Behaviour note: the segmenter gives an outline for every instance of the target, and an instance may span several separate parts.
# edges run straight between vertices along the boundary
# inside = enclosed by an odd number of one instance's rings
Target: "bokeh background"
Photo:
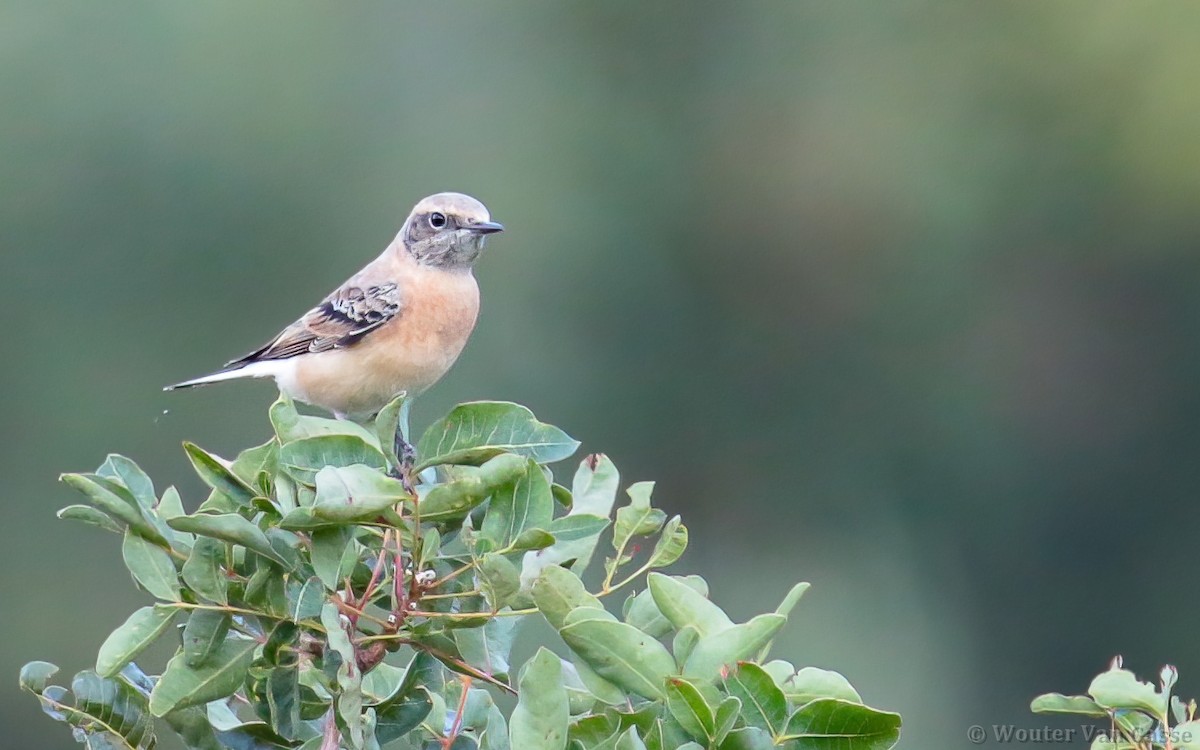
[[[685,517],[694,541],[685,561],[737,617],[772,608],[795,579],[814,583],[776,649],[795,662],[843,670],[872,704],[905,714],[904,747],[961,749],[969,724],[1045,724],[1026,713],[1030,697],[1046,690],[1081,691],[1115,652],[1147,677],[1168,660],[1181,666],[1184,694],[1200,693],[1193,511],[1200,485],[1200,109],[1195,3],[640,2],[374,3],[264,2],[58,3],[0,0],[0,310],[3,326],[0,570],[0,719],[7,747],[73,748],[69,735],[15,689],[19,664],[37,657],[84,669],[107,632],[143,601],[123,571],[115,538],[53,518],[73,498],[56,474],[94,468],[110,450],[136,457],[162,485],[179,483],[191,508],[201,495],[178,445],[185,437],[226,455],[265,436],[272,386],[256,382],[166,395],[159,388],[255,347],[384,248],[417,198],[447,188],[478,195],[507,226],[478,266],[485,307],[476,335],[453,372],[415,410],[421,426],[459,400],[516,399],[617,461],[627,479],[658,479],[658,504]]]

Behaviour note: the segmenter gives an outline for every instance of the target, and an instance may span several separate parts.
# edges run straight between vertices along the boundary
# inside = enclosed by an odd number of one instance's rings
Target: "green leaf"
[[[164,718],[173,731],[177,734],[187,750],[226,750],[226,746],[219,742],[213,726],[209,723],[206,711],[200,707],[192,707],[168,713]]]
[[[281,666],[273,669],[268,673],[266,684],[267,701],[272,727],[282,736],[289,739],[300,739],[302,728],[300,710],[302,699],[298,668],[293,666]]]
[[[553,520],[548,528],[554,543],[532,555],[526,555],[522,562],[521,578],[523,589],[528,590],[543,569],[551,565],[570,564],[570,569],[580,575],[587,566],[602,532],[609,524],[608,519],[589,514],[573,513]]]
[[[700,639],[700,635],[697,629],[691,625],[686,625],[677,631],[672,641],[672,649],[677,665],[681,670],[687,662]]]
[[[563,668],[563,688],[566,692],[566,704],[568,704],[568,713],[573,716],[590,713],[596,707],[596,698],[583,682],[577,667],[571,662],[564,659],[559,659],[559,663]],[[570,745],[570,727],[566,736]]]
[[[650,497],[654,486],[654,482],[639,482],[629,487],[627,491],[631,499],[630,505],[617,509],[612,542],[616,555],[605,560],[606,582],[614,577],[619,568],[631,560],[636,550],[629,547],[633,537],[651,535],[661,529],[666,519],[665,512],[650,506]]]
[[[154,744],[153,720],[147,709],[147,698],[138,690],[124,680],[102,678],[94,672],[85,671],[77,673],[71,682],[71,691],[75,697],[75,709],[83,714],[102,723],[109,734],[118,736],[126,743],[134,747],[148,747]],[[90,727],[91,721],[84,721],[79,725],[90,733],[94,730]]]
[[[445,417],[431,425],[418,442],[418,453],[421,459],[415,470],[442,464],[478,465],[501,453],[512,453],[529,458],[540,464],[561,460],[573,454],[579,443],[557,428],[537,421],[526,407],[506,402],[475,402],[458,405]]]
[[[1173,741],[1173,747],[1177,750],[1200,750],[1200,720],[1180,722],[1170,730],[1170,735]]]
[[[654,600],[652,591],[648,588],[627,600],[624,611],[624,620],[632,625],[656,638],[661,638],[673,631],[673,625],[660,611]],[[690,587],[702,596],[707,594],[709,588],[702,577],[694,576],[674,576],[670,578]]]
[[[1151,683],[1138,681],[1131,671],[1120,668],[1114,668],[1097,676],[1088,688],[1088,692],[1098,705],[1108,709],[1137,709],[1149,711],[1152,715],[1161,720],[1167,716],[1168,696],[1157,691]]]
[[[584,541],[597,537],[611,524],[607,518],[589,514],[573,512],[569,515],[554,519],[547,529],[552,536],[555,544],[561,544],[571,542]]]
[[[522,552],[543,550],[553,545],[556,541],[554,536],[546,530],[538,528],[533,528],[524,530],[511,544],[507,552]]]
[[[663,697],[663,680],[675,670],[675,661],[669,652],[656,640],[625,623],[600,619],[588,619],[567,625],[559,631],[563,639],[598,675],[626,690],[647,698],[658,699]]]
[[[211,490],[207,498],[201,503],[196,512],[198,514],[207,514],[230,513],[237,512],[246,506],[240,506],[233,500],[223,493],[216,490]]]
[[[328,590],[335,591],[340,587],[345,576],[349,575],[357,561],[357,556],[353,541],[353,531],[345,526],[316,529],[311,536],[311,562],[315,573]]]
[[[810,584],[806,582],[802,582],[794,585],[785,596],[783,600],[775,610],[776,614],[786,617],[798,602],[806,591],[810,588]],[[759,651],[756,660],[760,662],[766,660],[774,640],[768,640]]]
[[[229,468],[235,476],[253,488],[257,496],[269,495],[270,477],[278,473],[279,442],[273,439],[263,444],[241,451],[231,464]],[[266,488],[260,485],[264,474],[268,476]]]
[[[265,534],[254,524],[236,513],[216,514],[198,514],[170,519],[167,524],[174,529],[240,545],[280,564],[287,567],[288,562],[274,550]]]
[[[231,619],[228,613],[214,610],[198,609],[191,612],[182,635],[182,647],[185,664],[193,670],[204,666],[224,642],[231,625]]]
[[[21,688],[34,693],[40,693],[46,688],[48,681],[60,670],[57,666],[51,663],[43,661],[33,661],[24,665],[20,670],[19,683]]]
[[[621,551],[633,536],[645,536],[656,533],[663,525],[666,520],[666,513],[651,506],[650,501],[655,482],[638,482],[628,488],[627,493],[631,500],[630,505],[617,509],[613,543],[614,549]]]
[[[511,746],[523,750],[565,750],[569,718],[568,699],[563,686],[560,659],[546,648],[540,648],[522,670],[519,680],[519,701],[513,712],[509,728]]]
[[[156,504],[157,498],[152,481],[148,475],[132,460],[118,454],[109,454],[105,461],[97,471],[98,475],[117,481],[127,489],[142,508],[149,510]]]
[[[716,732],[715,718],[712,711],[695,685],[681,678],[671,678],[666,681],[666,704],[668,709],[684,730],[697,740],[707,740],[713,738]]]
[[[270,420],[281,443],[287,443],[307,438],[331,435],[347,435],[359,438],[376,447],[380,446],[379,439],[374,432],[350,420],[339,420],[299,414],[291,400],[282,395],[271,407],[269,412]]]
[[[714,679],[722,668],[753,656],[766,645],[786,622],[786,616],[771,613],[756,616],[749,621],[709,635],[702,635],[686,660],[683,671],[685,675],[706,679]]]
[[[582,748],[589,750],[596,748],[614,748],[619,727],[617,720],[607,713],[601,714],[592,714],[575,717],[570,724],[568,730],[568,739],[571,747],[575,749]]]
[[[310,486],[314,484],[317,473],[327,467],[345,468],[358,464],[373,468],[382,474],[387,469],[387,462],[383,453],[364,439],[351,435],[325,435],[301,439],[284,444],[280,451],[280,463],[283,470],[297,481]]]
[[[738,697],[727,697],[719,704],[715,713],[715,733],[712,739],[712,744],[720,745],[736,725],[741,714],[742,703]]]
[[[420,500],[420,509],[422,521],[435,523],[461,519],[487,499],[490,493],[486,491],[477,477],[472,476],[436,485]]]
[[[117,533],[122,533],[123,527],[105,513],[91,506],[78,504],[65,507],[58,511],[56,515],[60,519],[77,521]]]
[[[642,740],[639,734],[636,726],[631,726],[620,735],[616,742],[614,750],[646,750],[646,746]]]
[[[384,453],[391,466],[398,467],[401,462],[395,451],[396,436],[399,431],[400,414],[405,403],[408,399],[404,393],[394,398],[377,413],[370,426],[372,434],[377,439],[377,444]],[[409,436],[403,436],[406,440]]]
[[[107,678],[115,677],[124,667],[167,630],[174,618],[176,611],[174,607],[154,606],[145,606],[133,612],[126,621],[109,635],[101,646],[97,655],[96,672]]]
[[[526,530],[534,528],[543,529],[550,524],[553,513],[553,500],[546,476],[533,461],[528,461],[525,473],[514,480],[495,489],[480,529],[481,535],[489,539],[499,548],[507,547],[520,537]]]
[[[555,482],[551,482],[551,492],[556,504],[569,511],[573,506],[573,499],[569,489]]]
[[[239,750],[273,750],[277,748],[286,749],[292,747],[292,743],[281,737],[264,721],[253,720],[249,721],[241,719],[225,701],[214,701],[205,706],[207,721],[219,732],[222,747]],[[259,694],[258,698],[265,702],[266,698],[265,694]]]
[[[567,614],[563,621],[563,627],[587,620],[602,620],[610,622],[615,622],[616,618],[604,608],[580,607]]]
[[[335,604],[329,603],[322,608],[321,621],[325,629],[328,648],[325,657],[327,664],[331,657],[330,652],[335,652],[340,658],[336,673],[337,691],[335,707],[343,732],[350,734],[347,738],[352,746],[361,747],[364,741],[365,729],[362,716],[364,703],[361,682],[362,675],[357,665],[355,652],[347,627]]]
[[[299,659],[298,644],[301,631],[297,623],[286,621],[279,621],[270,630],[258,659],[261,664],[271,666],[287,665],[294,664]]]
[[[195,669],[188,666],[184,652],[180,650],[168,663],[162,676],[155,685],[150,697],[150,710],[156,716],[164,716],[171,711],[202,704],[228,696],[237,690],[244,682],[257,645],[253,640],[231,637],[224,641],[211,655],[205,666]]]
[[[1171,712],[1176,723],[1181,724],[1188,720],[1188,705],[1182,699],[1175,695],[1171,696]]]
[[[772,750],[775,746],[772,736],[761,729],[754,727],[747,727],[731,731],[720,745],[718,750]]]
[[[189,442],[184,442],[184,449],[196,472],[205,484],[230,499],[238,506],[249,505],[257,493],[248,484],[238,477],[218,458]]]
[[[437,660],[426,652],[421,651],[414,656],[404,673],[402,682],[392,697],[376,705],[376,738],[382,745],[399,738],[413,729],[429,715],[433,705],[429,692],[440,690],[443,668]]]
[[[136,581],[150,593],[160,599],[177,602],[180,598],[180,588],[176,569],[169,553],[161,547],[149,541],[131,529],[126,531],[122,547],[122,555],[125,563]]]
[[[174,486],[169,486],[164,492],[157,506],[158,515],[165,520],[171,518],[185,515],[182,505],[182,500],[178,491]]]
[[[861,697],[844,676],[837,672],[813,667],[805,667],[787,679],[782,686],[785,695],[795,703],[800,704],[821,698],[837,698],[855,703],[862,703]]]
[[[691,624],[704,637],[733,627],[733,621],[715,604],[691,586],[679,579],[658,573],[651,573],[647,578],[648,587],[658,609],[677,630]]]
[[[762,668],[770,675],[777,685],[783,688],[786,681],[796,674],[797,670],[791,663],[781,659],[776,659],[761,664]]]
[[[373,669],[363,675],[362,684],[365,705],[373,706],[396,699],[403,682],[405,670],[382,661]]]
[[[464,466],[457,471],[455,480],[434,486],[420,501],[421,520],[438,522],[461,518],[488,498],[497,488],[514,483],[526,473],[528,460],[522,456],[506,453],[492,458],[477,468]]]
[[[662,568],[672,564],[678,560],[686,549],[688,542],[688,529],[682,524],[679,516],[673,516],[665,525],[647,563],[649,568]]]
[[[228,580],[223,569],[227,552],[226,544],[219,540],[207,537],[199,537],[196,541],[181,570],[181,576],[189,588],[204,599],[224,605],[228,603],[227,596]]]
[[[802,582],[794,585],[789,591],[782,602],[775,610],[777,614],[787,616],[798,602],[806,591],[810,588],[810,584],[806,582]]]
[[[480,628],[455,629],[452,634],[460,655],[467,663],[485,673],[507,681],[510,666],[509,660],[514,638],[523,618],[513,617],[494,617]]]
[[[288,615],[290,610],[284,578],[277,569],[268,564],[258,564],[255,571],[246,584],[243,599],[249,605],[275,617],[284,617]]]
[[[479,736],[479,750],[512,750],[506,720],[497,706],[493,705],[488,710],[487,721]]]
[[[301,537],[291,531],[268,525],[264,533],[271,547],[282,561],[285,568],[290,571],[294,570],[302,563],[298,549],[302,543]]]
[[[606,519],[610,517],[619,486],[619,473],[611,460],[603,454],[591,454],[582,461],[574,477],[571,490],[573,500],[572,513],[595,515]]]
[[[600,600],[588,592],[579,578],[568,570],[557,566],[552,566],[543,570],[532,588],[534,602],[550,624],[557,629],[561,629],[568,614],[575,609],[582,607],[590,607],[603,610],[603,605]]]
[[[628,699],[624,692],[617,686],[599,675],[577,654],[572,651],[571,661],[581,681],[587,690],[598,700],[608,705],[617,706],[626,704]]]
[[[107,750],[141,750],[153,747],[155,743],[152,720],[146,709],[146,700],[143,694],[126,680],[103,678],[91,671],[78,672],[72,681],[70,691],[60,686],[44,684],[58,669],[46,662],[33,662],[22,669],[21,686],[34,693],[46,714],[73,727],[80,741],[87,743],[89,747]]]
[[[495,553],[487,553],[480,558],[477,567],[477,576],[480,587],[484,594],[492,611],[496,611],[503,607],[513,595],[517,593],[520,586],[519,573],[515,565],[503,555]]]
[[[777,740],[789,743],[786,747],[798,750],[885,750],[894,746],[899,737],[901,722],[899,714],[879,711],[859,704],[837,699],[818,699],[803,705],[790,716],[783,733]]]
[[[60,477],[63,482],[86,495],[93,505],[110,516],[115,520],[123,523],[134,529],[150,540],[165,545],[169,542],[161,531],[147,517],[144,511],[126,488],[110,479],[96,475],[76,474],[65,474]]]
[[[416,728],[430,713],[433,705],[426,688],[419,688],[384,706],[376,708],[376,739],[382,745],[399,738]]]
[[[783,692],[771,677],[760,665],[749,662],[740,662],[737,669],[728,675],[724,682],[727,693],[739,699],[743,708],[742,715],[747,725],[760,728],[772,735],[781,731],[786,723],[788,708],[787,700]]]
[[[1068,696],[1058,693],[1051,693],[1038,696],[1032,702],[1030,708],[1033,713],[1046,713],[1077,714],[1100,718],[1107,716],[1105,709],[1087,696]]]
[[[408,497],[403,483],[365,465],[353,465],[346,467],[325,466],[315,473],[316,501],[311,508],[314,515],[321,519],[340,523],[370,521]]]
[[[327,599],[326,589],[320,579],[314,576],[308,579],[301,587],[289,606],[289,611],[292,619],[298,622],[306,620],[319,620],[321,610]]]

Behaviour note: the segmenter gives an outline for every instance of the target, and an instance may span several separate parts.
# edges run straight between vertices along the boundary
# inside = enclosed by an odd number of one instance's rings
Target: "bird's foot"
[[[394,477],[401,480],[407,492],[415,498],[416,494],[413,484],[413,471],[416,461],[416,449],[405,440],[401,432],[397,430],[394,441],[394,450],[399,462],[393,473]]]

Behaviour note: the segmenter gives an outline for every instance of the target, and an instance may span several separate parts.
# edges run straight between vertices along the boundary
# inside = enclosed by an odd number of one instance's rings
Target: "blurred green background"
[[[685,562],[738,617],[772,608],[794,579],[814,582],[776,651],[795,662],[843,670],[870,703],[905,714],[905,747],[963,748],[968,724],[1044,724],[1026,713],[1030,697],[1046,690],[1081,691],[1115,652],[1147,676],[1168,660],[1181,666],[1184,694],[1199,693],[1191,513],[1200,483],[1200,96],[1195,3],[550,2],[466,3],[169,2],[0,0],[0,293],[4,334],[1,564],[0,717],[7,747],[73,748],[69,735],[15,690],[18,665],[37,657],[84,669],[107,632],[143,601],[122,570],[116,539],[53,517],[72,497],[56,474],[94,468],[110,450],[136,457],[162,485],[179,483],[191,508],[201,495],[178,444],[186,438],[225,455],[266,436],[270,385],[250,382],[168,395],[159,389],[257,346],[384,248],[417,198],[447,188],[477,195],[507,227],[477,267],[485,305],[475,336],[453,372],[415,408],[419,427],[459,400],[515,399],[617,461],[626,479],[658,479],[657,504],[685,516],[694,540]]]

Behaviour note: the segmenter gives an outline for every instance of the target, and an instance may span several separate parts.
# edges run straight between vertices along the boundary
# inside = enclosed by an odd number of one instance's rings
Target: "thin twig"
[[[380,552],[373,570],[372,575],[364,592],[358,603],[358,608],[363,610],[367,606],[374,591],[386,566],[386,549],[393,530],[389,529],[384,534]]]

